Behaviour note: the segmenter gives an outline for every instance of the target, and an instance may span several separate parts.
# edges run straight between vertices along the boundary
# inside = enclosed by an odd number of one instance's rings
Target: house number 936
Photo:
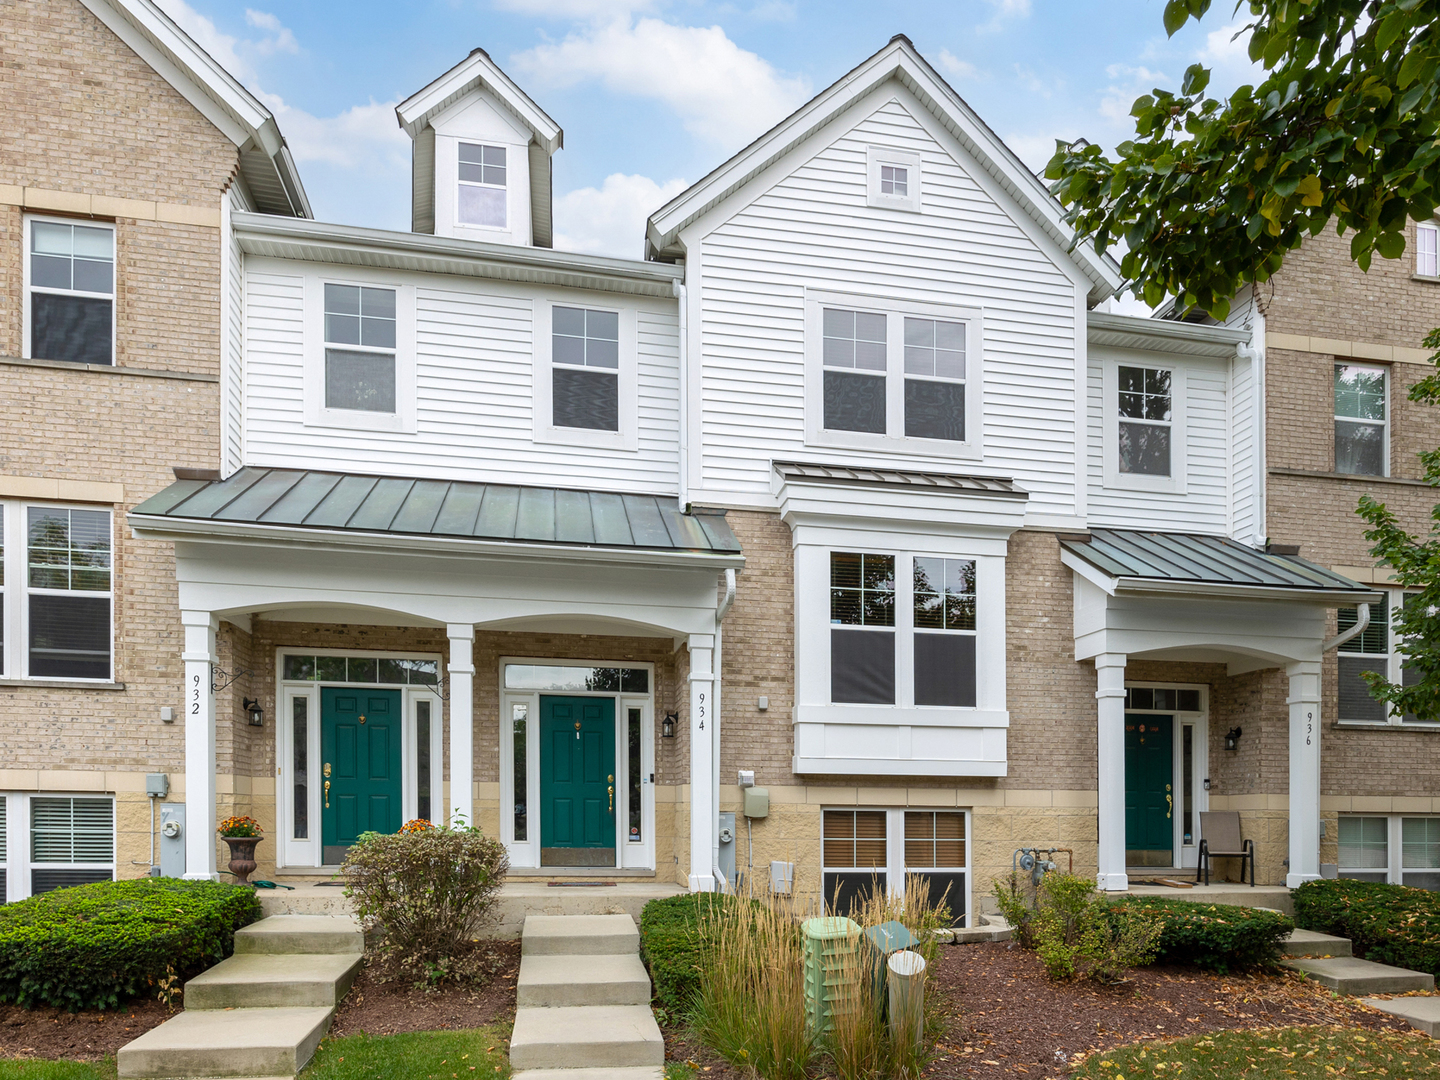
[[[1307,712],[1307,726],[1306,745],[1311,745],[1312,741],[1313,725],[1313,712]]]

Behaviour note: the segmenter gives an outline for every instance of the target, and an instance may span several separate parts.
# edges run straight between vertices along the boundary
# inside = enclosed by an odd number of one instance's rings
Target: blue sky
[[[1157,85],[1177,87],[1186,66],[1200,59],[1215,68],[1212,94],[1255,79],[1228,3],[1169,40],[1160,25],[1163,0],[1103,0],[1086,4],[1053,0],[967,0],[877,3],[795,0],[409,0],[402,4],[363,0],[255,0],[255,6],[221,0],[156,0],[195,38],[274,110],[300,167],[318,219],[396,229],[408,229],[410,143],[395,123],[394,105],[463,58],[473,46],[483,47],[565,129],[565,147],[555,156],[556,247],[639,258],[646,215],[901,32],[1032,168],[1042,168],[1057,138],[1087,137],[1109,147],[1131,132],[1127,114],[1133,98]]]

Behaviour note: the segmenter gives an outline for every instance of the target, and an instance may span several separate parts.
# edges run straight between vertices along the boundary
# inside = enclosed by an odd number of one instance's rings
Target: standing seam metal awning
[[[1368,591],[1367,587],[1296,555],[1281,555],[1258,550],[1225,537],[1172,533],[1092,528],[1088,539],[1062,539],[1061,546],[1111,577],[1276,589],[1323,590],[1352,593]]]
[[[535,542],[586,546],[740,554],[740,545],[721,512],[682,513],[675,499],[659,496],[310,471],[245,467],[225,480],[179,480],[133,509],[132,515],[244,525],[264,525],[466,539]]]

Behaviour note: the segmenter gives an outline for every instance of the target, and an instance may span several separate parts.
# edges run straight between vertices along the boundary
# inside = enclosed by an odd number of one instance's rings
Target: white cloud
[[[1265,75],[1262,64],[1250,62],[1248,52],[1250,33],[1243,29],[1243,24],[1237,23],[1222,27],[1207,34],[1205,47],[1195,55],[1198,60],[1212,70],[1212,85],[1208,90],[1209,96],[1224,96],[1234,88],[1246,83],[1254,85],[1263,80]]]
[[[625,19],[596,23],[570,34],[560,43],[546,43],[512,57],[514,69],[537,84],[564,87],[588,81],[600,82],[608,92],[659,101],[674,111],[687,131],[729,149],[738,148],[785,116],[809,96],[808,81],[783,75],[757,54],[739,48],[718,25],[707,28],[674,25],[655,18],[643,18],[635,22]]]
[[[269,55],[275,52],[285,52],[296,54],[300,52],[298,43],[292,32],[281,24],[280,20],[273,14],[247,8],[245,15],[247,24],[253,27],[268,31],[273,35],[255,44],[256,49],[263,55]]]
[[[409,165],[411,141],[397,123],[394,110],[399,101],[377,103],[373,99],[367,104],[353,106],[335,117],[322,118],[286,104],[280,97],[261,93],[261,97],[274,114],[294,157],[299,162],[323,162],[345,168]]]
[[[1017,63],[1014,67],[1015,74],[1019,82],[1031,93],[1047,99],[1051,97],[1054,87],[1041,78],[1032,68]]]
[[[938,67],[946,74],[952,78],[968,79],[977,77],[979,73],[974,65],[955,56],[947,49],[942,48],[936,58]]]
[[[1055,153],[1056,137],[1052,135],[1034,134],[1015,134],[1005,138],[1005,143],[1031,171],[1038,175],[1043,174],[1044,168]]]
[[[661,184],[645,176],[616,173],[607,177],[600,188],[588,187],[572,191],[556,199],[554,206],[555,230],[554,245],[556,249],[629,258],[642,258],[646,218],[689,186],[684,180],[673,179]]]
[[[250,62],[241,55],[241,43],[236,37],[222,33],[210,18],[202,15],[183,0],[158,0],[159,6],[204,50],[233,76],[243,82],[251,84],[254,80],[254,70]]]
[[[637,12],[653,10],[657,5],[657,0],[494,0],[495,7],[507,11],[556,19],[589,19],[608,20],[618,17],[625,17]]]
[[[1113,82],[1104,92],[1099,107],[1101,116],[1115,124],[1127,125],[1131,124],[1130,111],[1136,99],[1151,92],[1157,86],[1170,87],[1174,85],[1168,76],[1145,67],[1131,67],[1120,63],[1107,66],[1106,75]]]
[[[1004,28],[1004,24],[1012,19],[1019,19],[1028,18],[1031,12],[1031,0],[987,0],[995,11],[988,22],[977,27],[977,32],[996,32]]]

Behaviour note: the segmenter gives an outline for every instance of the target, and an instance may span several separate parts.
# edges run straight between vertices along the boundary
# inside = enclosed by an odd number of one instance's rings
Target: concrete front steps
[[[523,1080],[659,1080],[663,1073],[664,1043],[649,1004],[652,987],[638,955],[638,930],[630,914],[529,916],[524,923],[521,967],[517,984],[517,1013],[509,1047],[513,1073]]]
[[[1406,1021],[1414,1028],[1433,1038],[1440,1036],[1440,996],[1417,996],[1388,999],[1378,998],[1362,998],[1363,1003]]]
[[[1303,973],[1329,989],[1352,996],[1434,990],[1436,981],[1432,975],[1356,958],[1352,954],[1351,943],[1348,939],[1304,930],[1294,930],[1287,940],[1282,965]]]
[[[176,1078],[274,1078],[295,1075],[308,1061],[330,1025],[336,1006],[357,975],[364,951],[364,936],[354,919],[334,916],[285,915],[269,917],[236,932],[234,955],[188,981],[185,986],[185,1011],[121,1048],[117,1056],[117,1075],[124,1080],[156,1080]]]

